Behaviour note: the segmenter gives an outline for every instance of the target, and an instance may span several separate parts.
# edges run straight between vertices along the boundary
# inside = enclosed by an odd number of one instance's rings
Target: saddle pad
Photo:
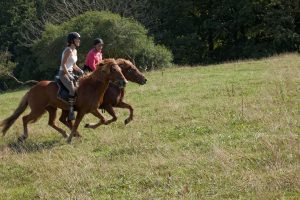
[[[55,81],[54,81],[57,85],[59,89],[58,88],[57,97],[58,98],[64,101],[68,102],[69,95],[69,91],[68,90],[63,84],[59,78],[55,77]]]

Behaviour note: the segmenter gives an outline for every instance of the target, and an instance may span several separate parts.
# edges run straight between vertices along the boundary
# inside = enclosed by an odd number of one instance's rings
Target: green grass
[[[98,121],[91,115],[86,115],[79,129],[83,137],[79,139],[75,138],[70,145],[54,130],[47,126],[47,114],[36,123],[29,125],[29,139],[23,144],[19,144],[15,141],[22,132],[22,122],[19,118],[6,136],[0,139],[0,199],[300,199],[300,148],[299,144],[300,124],[300,55],[289,54],[256,61],[251,60],[204,67],[181,67],[146,73],[149,82],[144,86],[138,86],[132,83],[128,85],[126,99],[134,108],[134,121],[125,126],[123,122],[129,113],[124,110],[116,109],[119,117],[118,121],[108,126],[102,126],[95,130],[85,129],[82,124]],[[4,119],[12,113],[27,90],[0,94],[0,119]]]

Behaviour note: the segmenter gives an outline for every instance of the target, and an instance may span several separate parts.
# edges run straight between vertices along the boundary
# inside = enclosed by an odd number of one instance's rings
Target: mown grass
[[[116,123],[93,130],[83,128],[84,123],[98,121],[89,114],[85,117],[79,129],[83,137],[69,144],[54,130],[47,126],[47,116],[45,115],[36,123],[29,126],[29,139],[23,144],[16,143],[17,138],[22,132],[22,124],[19,118],[6,136],[0,139],[0,199],[227,199],[300,199],[300,153],[299,149],[300,119],[300,55],[289,54],[256,61],[251,60],[204,67],[181,67],[146,73],[149,82],[144,86],[129,84],[127,90],[126,101],[131,103],[135,109],[134,121],[125,126],[123,122],[129,113],[124,110],[117,110],[119,119]],[[26,90],[0,95],[0,119],[4,119],[15,109]]]

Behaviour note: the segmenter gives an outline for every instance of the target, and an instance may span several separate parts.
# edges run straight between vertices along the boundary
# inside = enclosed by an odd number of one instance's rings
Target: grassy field
[[[117,110],[119,118],[117,122],[108,126],[102,126],[95,130],[85,129],[82,124],[98,121],[92,116],[86,115],[79,129],[83,137],[73,139],[72,144],[68,144],[61,136],[47,125],[47,115],[43,116],[37,123],[29,125],[29,139],[23,144],[17,144],[17,138],[22,132],[22,122],[19,118],[6,136],[0,138],[0,199],[144,199],[300,199],[300,55],[289,54],[256,61],[251,60],[204,67],[182,67],[146,73],[149,82],[143,87],[130,83],[127,88],[126,101],[132,104],[135,109],[134,121],[125,126],[124,121],[128,114],[126,110]],[[0,120],[9,116],[16,107],[26,90],[0,94]]]

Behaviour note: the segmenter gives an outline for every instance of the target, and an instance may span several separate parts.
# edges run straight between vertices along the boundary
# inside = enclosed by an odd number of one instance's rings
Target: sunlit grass
[[[134,106],[134,120],[128,125],[123,125],[128,113],[124,110],[116,109],[119,118],[116,123],[93,130],[85,129],[83,124],[97,121],[93,116],[87,115],[79,128],[83,138],[74,139],[70,145],[56,132],[47,125],[47,114],[36,123],[29,125],[29,139],[21,145],[16,142],[17,138],[22,132],[22,123],[20,118],[0,141],[0,199],[212,199],[300,199],[300,153],[299,149],[300,119],[300,56],[295,54],[289,54],[256,61],[250,60],[203,67],[180,67],[145,73],[149,82],[142,87],[132,83],[127,86],[126,101]],[[0,120],[10,115],[19,103],[26,90],[0,94]]]

